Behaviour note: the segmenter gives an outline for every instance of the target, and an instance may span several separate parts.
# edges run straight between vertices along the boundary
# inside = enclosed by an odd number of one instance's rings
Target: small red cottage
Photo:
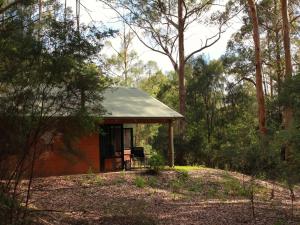
[[[91,169],[95,172],[113,171],[124,168],[126,162],[130,162],[133,151],[136,151],[134,143],[135,124],[142,123],[163,123],[169,125],[169,138],[168,142],[169,146],[169,165],[174,166],[174,160],[173,127],[173,121],[183,116],[161,102],[142,91],[136,88],[115,87],[107,89],[104,94],[104,100],[102,104],[107,112],[103,117],[103,122],[98,126],[101,132],[82,137],[77,146],[81,154],[72,155],[64,153],[59,150],[59,143],[55,143],[51,150],[44,152],[36,163],[35,172],[35,176],[47,176],[86,173]]]

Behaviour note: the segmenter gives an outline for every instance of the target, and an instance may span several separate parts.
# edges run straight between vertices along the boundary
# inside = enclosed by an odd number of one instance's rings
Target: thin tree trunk
[[[80,23],[80,0],[76,0],[76,18],[77,26],[77,30],[79,33]]]
[[[266,132],[266,126],[265,103],[263,90],[262,71],[261,55],[260,42],[259,29],[257,13],[256,8],[254,1],[255,0],[246,0],[248,1],[249,11],[249,15],[251,19],[253,26],[253,38],[255,47],[255,51],[256,73],[256,94],[258,105],[258,111],[259,127],[260,133],[264,135]]]
[[[64,7],[64,22],[66,22],[67,16],[67,0],[65,0]]]
[[[290,27],[288,15],[288,11],[287,0],[281,0],[281,11],[282,15],[283,31],[283,39],[285,58],[285,78],[289,78],[292,77],[293,70],[292,65],[291,49],[290,44]]]
[[[178,70],[179,82],[179,110],[182,115],[185,116],[186,106],[186,99],[185,80],[185,58],[184,53],[185,55],[184,46],[184,28],[183,7],[183,1],[185,0],[178,0],[178,36],[179,56],[179,66]],[[183,133],[185,126],[185,124],[184,119],[180,121],[180,129]]]
[[[264,93],[267,97],[268,95],[268,90],[267,85],[268,87],[267,80],[267,79],[265,75],[263,75],[263,87]]]
[[[292,62],[291,52],[290,41],[290,25],[288,15],[288,4],[287,0],[281,0],[281,12],[282,16],[283,34],[283,42],[285,58],[285,80],[290,79],[292,76],[293,71]],[[293,115],[292,110],[289,106],[288,106],[283,109],[283,123],[284,129],[288,129],[290,128]],[[285,159],[288,159],[290,154],[290,148],[288,143],[286,144],[285,145]]]
[[[270,89],[270,96],[272,100],[273,97],[273,79],[272,77],[273,67],[271,52],[271,48],[272,50],[270,43],[270,38],[271,40],[270,34],[270,30],[267,30],[267,40],[268,54],[268,58],[269,62],[272,66],[269,66],[269,70],[268,68],[269,73]]]
[[[124,49],[124,72],[125,86],[128,86],[128,60],[127,62],[128,49],[130,40],[130,36],[128,42],[127,44],[126,30],[125,25],[124,23],[123,37],[124,47],[123,51]],[[130,35],[130,33],[128,34]]]
[[[270,78],[270,97],[273,98],[274,94],[274,88],[273,79],[271,75]]]
[[[275,84],[278,85],[276,86],[278,95],[280,93],[281,85],[281,80],[282,74],[281,76],[282,71],[281,64],[281,51],[280,28],[278,23],[279,19],[278,18],[279,14],[278,5],[278,0],[273,0],[273,6],[274,4],[273,10],[272,12],[274,16],[272,20],[271,21],[271,25],[273,28],[272,30],[268,29],[267,32],[267,40],[268,52],[268,56],[270,63],[272,60],[272,54],[273,50],[271,44],[272,40],[275,44],[274,48],[275,60],[273,65],[275,66],[270,68],[270,93],[271,99],[274,95],[275,89]],[[274,31],[274,37],[270,34]],[[272,72],[274,72],[273,76],[272,77]],[[274,80],[276,83],[274,84]],[[281,113],[280,116],[281,118]]]
[[[275,34],[276,50],[276,65],[277,81],[277,91],[279,95],[281,91],[282,73],[281,75],[282,71],[281,65],[280,42],[280,35],[278,29]]]
[[[26,209],[23,216],[23,220],[25,220],[26,219],[28,206],[31,192],[31,188],[33,180],[34,170],[36,158],[36,153],[37,149],[36,148],[36,144],[35,144],[33,149],[33,153],[31,162],[30,171],[29,182],[28,182],[26,198],[25,203],[25,207]]]
[[[41,21],[42,15],[42,0],[39,0],[39,21]]]
[[[41,29],[42,25],[41,26],[42,19],[42,15],[43,11],[42,13],[43,8],[43,4],[42,0],[40,0],[38,1],[39,13],[39,22],[40,24],[38,30],[38,39],[40,42],[41,38],[41,31],[42,27]]]

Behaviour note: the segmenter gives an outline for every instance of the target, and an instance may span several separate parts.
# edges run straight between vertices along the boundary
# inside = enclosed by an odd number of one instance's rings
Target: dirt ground
[[[293,206],[293,212],[288,190],[283,186],[276,184],[274,198],[270,200],[272,184],[264,181],[256,181],[254,210],[255,218],[253,212],[249,197],[249,193],[244,191],[249,184],[249,178],[237,173],[226,172],[221,170],[203,168],[187,172],[165,171],[158,175],[148,175],[143,171],[80,175],[42,178],[34,179],[30,207],[37,224],[74,224],[83,225],[87,224],[120,225],[150,225],[155,224],[168,225],[179,224],[190,225],[194,224],[213,225],[258,224],[264,225],[269,224],[276,225],[291,224],[300,225],[300,215],[299,186],[296,190],[296,200]]]

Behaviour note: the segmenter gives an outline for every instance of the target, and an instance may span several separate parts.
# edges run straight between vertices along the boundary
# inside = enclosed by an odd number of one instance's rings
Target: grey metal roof
[[[106,111],[104,118],[182,118],[183,116],[169,107],[163,103],[137,88],[117,87],[113,87],[107,89],[104,93],[104,99],[102,103]]]

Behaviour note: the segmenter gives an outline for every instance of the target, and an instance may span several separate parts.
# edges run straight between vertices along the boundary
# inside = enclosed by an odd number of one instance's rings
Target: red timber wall
[[[34,175],[38,177],[45,176],[52,176],[74,174],[79,174],[86,173],[92,169],[93,172],[100,172],[99,143],[99,135],[100,134],[97,133],[82,137],[75,145],[74,145],[77,151],[76,154],[67,152],[61,148],[61,143],[59,140],[55,140],[50,150],[45,151],[41,154],[36,162]]]

